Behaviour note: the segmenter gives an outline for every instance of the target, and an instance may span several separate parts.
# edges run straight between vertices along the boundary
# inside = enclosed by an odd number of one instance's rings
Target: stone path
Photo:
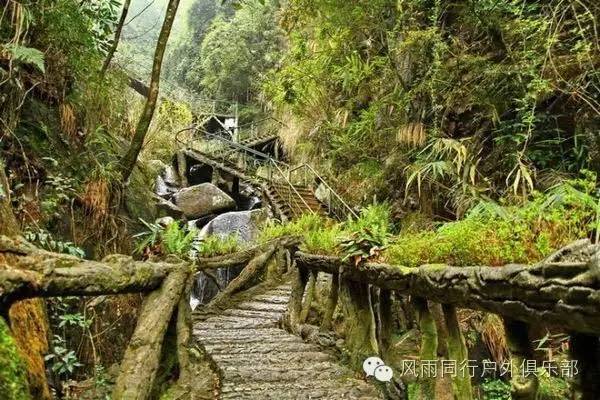
[[[328,399],[332,400],[349,399],[369,400],[382,398],[378,391],[371,385],[354,377],[349,369],[340,365],[335,357],[314,344],[305,343],[302,339],[280,328],[278,324],[286,309],[291,289],[288,285],[282,285],[265,291],[241,302],[217,315],[194,323],[194,337],[211,358],[221,377],[220,399],[272,399],[277,400],[300,399]]]

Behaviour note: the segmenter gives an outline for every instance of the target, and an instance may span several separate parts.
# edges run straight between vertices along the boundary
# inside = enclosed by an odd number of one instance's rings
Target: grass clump
[[[237,235],[233,234],[225,237],[221,237],[216,235],[210,235],[203,240],[197,247],[197,250],[200,257],[211,257],[234,253],[243,249]]]

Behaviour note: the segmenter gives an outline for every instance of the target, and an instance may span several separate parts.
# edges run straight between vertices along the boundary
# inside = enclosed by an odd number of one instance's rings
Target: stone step
[[[333,361],[337,361],[333,355],[320,351],[309,351],[305,352],[285,352],[269,354],[248,353],[246,354],[213,354],[212,357],[216,363],[222,366],[232,365],[259,365],[263,364],[278,365],[283,364],[288,365],[299,364],[308,360],[315,362]]]
[[[245,318],[258,318],[271,319],[277,321],[282,317],[283,313],[279,311],[260,311],[254,310],[240,309],[234,308],[236,309],[229,309],[222,312],[221,315],[228,316],[240,317]]]
[[[290,293],[285,292],[287,293],[284,295],[276,295],[268,294],[258,295],[253,298],[255,301],[259,301],[264,303],[281,304],[287,304],[289,301],[289,297]]]
[[[278,322],[271,319],[242,318],[222,316],[224,317],[210,318],[203,322],[198,322],[193,326],[203,329],[219,330],[222,329],[243,329],[250,328],[248,329],[265,328],[274,328],[278,327]]]
[[[259,336],[239,335],[235,337],[209,337],[198,335],[197,337],[204,345],[222,345],[225,341],[229,344],[242,345],[240,344],[249,345],[253,345],[259,343],[267,344],[286,343],[302,343],[301,339],[292,335],[282,336]],[[239,331],[243,332],[244,330]]]
[[[281,343],[278,342],[274,343],[260,343],[256,344],[232,343],[225,343],[207,344],[204,346],[206,351],[211,354],[275,354],[279,352],[315,352],[320,350],[318,346],[301,342]]]
[[[232,366],[221,368],[222,375],[224,380],[233,384],[238,383],[242,383],[250,381],[255,382],[282,383],[287,382],[329,380],[334,380],[342,378],[346,376],[347,371],[342,370],[339,366],[331,363],[312,363],[307,360],[304,365],[300,364],[276,367],[272,366],[259,368],[251,365],[247,366]]]
[[[224,340],[234,339],[240,337],[284,337],[289,336],[296,337],[279,328],[270,328],[248,329],[220,329],[216,331],[212,329],[203,329],[199,323],[193,327],[193,334],[203,339],[217,338],[221,338]]]
[[[284,313],[287,309],[287,304],[278,304],[268,303],[257,301],[246,301],[236,305],[235,308],[243,310],[266,311],[275,312],[279,312]]]
[[[309,381],[307,382],[301,382],[278,384],[261,383],[260,385],[238,385],[234,386],[224,385],[220,397],[222,399],[249,399],[298,400],[320,399],[333,400],[372,400],[381,398],[375,390],[363,382],[359,381],[336,382],[334,381]]]

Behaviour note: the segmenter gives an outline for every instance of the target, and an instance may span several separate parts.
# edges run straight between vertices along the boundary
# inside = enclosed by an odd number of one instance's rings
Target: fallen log
[[[313,255],[300,252],[295,253],[295,260],[298,267],[313,271],[319,271],[335,274],[340,273],[340,278],[360,282],[367,282],[382,288],[425,298],[432,301],[464,308],[477,309],[495,313],[521,321],[556,324],[574,332],[600,334],[600,246],[579,241],[577,246],[571,246],[559,252],[561,258],[551,257],[535,265],[508,265],[501,267],[478,266],[458,267],[443,265],[425,265],[414,268],[385,264],[367,263],[356,266],[337,257]]]

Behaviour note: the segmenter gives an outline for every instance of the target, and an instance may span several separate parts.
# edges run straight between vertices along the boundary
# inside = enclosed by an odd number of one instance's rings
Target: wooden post
[[[291,331],[296,332],[300,323],[300,317],[302,310],[302,301],[306,284],[308,281],[308,271],[305,268],[299,267],[293,269],[292,287],[286,319]]]
[[[182,188],[188,187],[189,183],[187,177],[187,163],[186,156],[183,151],[179,151],[178,153],[177,151],[177,167],[178,173],[180,180],[180,184]]]
[[[456,307],[445,303],[442,307],[448,334],[447,341],[448,359],[455,361],[457,365],[465,365],[468,361],[468,353],[465,340],[460,328]],[[473,400],[473,392],[471,384],[471,378],[466,367],[460,371],[452,378],[452,382],[455,400]]]
[[[511,385],[511,395],[513,400],[536,400],[539,386],[539,382],[536,373],[525,374],[522,367],[528,360],[534,360],[534,353],[533,348],[529,339],[529,327],[527,323],[507,318],[503,318],[507,342],[511,355],[511,370],[512,374]]]
[[[300,316],[300,323],[306,323],[310,310],[314,296],[315,292],[316,285],[316,281],[318,273],[313,271],[309,272],[309,277],[305,292],[305,297]]]
[[[412,297],[412,303],[417,317],[417,321],[421,332],[421,346],[420,353],[421,371],[425,370],[425,364],[433,361],[437,361],[437,348],[438,344],[436,323],[429,309],[426,299],[419,297]],[[435,392],[436,374],[431,373],[429,374],[422,374],[420,380],[420,391],[419,395],[421,400],[435,399]]]
[[[338,301],[339,289],[339,272],[332,274],[332,279],[326,307],[321,326],[322,330],[331,330],[332,327],[333,315],[337,306]]]
[[[378,314],[379,316],[379,332],[378,336],[380,349],[381,353],[385,355],[390,348],[393,331],[392,304],[393,306],[392,291],[384,289],[380,289],[379,294]]]
[[[351,361],[352,365],[357,366],[361,365],[365,358],[379,354],[377,339],[375,333],[375,323],[370,298],[369,284],[365,283],[353,281],[342,278],[340,281],[339,300],[342,311],[344,315],[345,327],[345,336],[346,345],[350,352]]]
[[[570,369],[575,375],[571,378],[574,378],[573,390],[577,395],[579,400],[592,400],[600,398],[600,345],[599,338],[596,336],[577,333],[572,333],[570,336],[569,348],[570,347],[571,358],[575,364]]]
[[[174,310],[180,299],[185,287],[185,283],[189,275],[189,271],[183,269],[172,272],[164,281],[161,288],[149,294],[144,301],[138,320],[137,325],[121,364],[121,369],[114,388],[112,398],[116,400],[145,400],[149,397],[160,362],[162,346],[167,328]]]

